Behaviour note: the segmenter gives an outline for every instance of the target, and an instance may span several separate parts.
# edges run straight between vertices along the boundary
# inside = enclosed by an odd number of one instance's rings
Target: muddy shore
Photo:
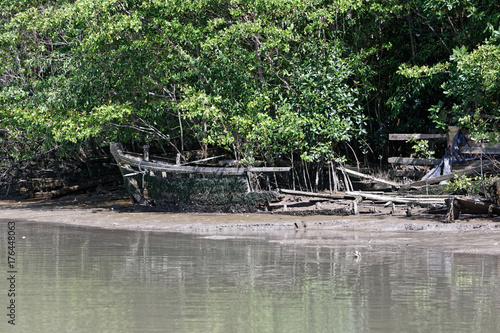
[[[333,247],[343,246],[354,248],[361,253],[377,249],[404,250],[408,248],[440,248],[444,250],[460,253],[500,254],[500,217],[487,218],[463,215],[458,222],[449,224],[443,223],[444,215],[419,214],[409,217],[402,213],[393,215],[383,212],[345,216],[319,215],[297,216],[267,213],[241,214],[202,214],[134,212],[126,197],[116,197],[90,201],[84,197],[77,197],[54,201],[49,199],[31,200],[0,200],[0,221],[15,220],[43,223],[55,223],[93,228],[187,233],[214,239],[257,238],[279,243],[300,246],[310,246]]]

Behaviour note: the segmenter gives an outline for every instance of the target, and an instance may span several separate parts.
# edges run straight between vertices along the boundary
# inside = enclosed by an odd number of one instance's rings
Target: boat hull
[[[249,174],[241,168],[233,168],[226,172],[220,168],[213,168],[211,173],[209,168],[195,168],[181,168],[175,165],[144,163],[139,158],[126,155],[119,144],[115,144],[111,150],[120,168],[124,180],[124,184],[135,207],[140,210],[182,212],[251,212],[268,210],[269,202],[278,201],[281,197],[278,192],[270,191],[252,191],[250,185]]]

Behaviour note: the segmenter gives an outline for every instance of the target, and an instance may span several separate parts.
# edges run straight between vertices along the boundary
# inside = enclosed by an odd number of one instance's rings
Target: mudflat
[[[407,218],[403,211],[397,214],[391,214],[385,211],[346,216],[320,215],[311,214],[301,216],[267,213],[235,214],[206,214],[135,212],[125,197],[85,203],[82,197],[64,200],[0,200],[0,221],[16,220],[40,223],[54,223],[94,228],[165,232],[174,232],[194,234],[215,239],[242,238],[257,238],[289,245],[330,247],[344,246],[356,248],[359,253],[384,248],[403,251],[408,248],[429,248],[438,247],[448,251],[464,253],[500,254],[500,217],[487,218],[482,216],[462,215],[456,223],[443,223],[444,215],[420,213]]]

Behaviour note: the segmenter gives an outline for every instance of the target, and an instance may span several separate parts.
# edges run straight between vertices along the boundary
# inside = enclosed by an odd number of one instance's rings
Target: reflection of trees
[[[500,307],[499,280],[500,267],[495,257],[447,253],[436,249],[422,250],[392,249],[364,251],[359,261],[351,255],[357,249],[338,246],[324,247],[284,246],[252,239],[214,240],[167,233],[111,231],[32,225],[25,225],[26,240],[19,252],[22,264],[20,272],[25,280],[24,311],[34,314],[29,320],[64,329],[73,325],[92,325],[83,321],[82,316],[93,319],[95,325],[111,320],[109,328],[124,331],[136,330],[139,324],[148,323],[175,331],[232,331],[266,332],[271,331],[335,331],[340,332],[376,329],[383,331],[430,331],[459,329],[476,332],[481,325],[500,326],[495,310]],[[5,238],[0,243],[0,256],[5,252]],[[37,304],[52,304],[46,309]]]
[[[125,294],[120,294],[121,290],[104,282],[100,277],[109,261],[97,259],[91,249],[95,244],[91,233],[72,227],[55,227],[50,225],[22,223],[18,222],[17,227],[18,231],[17,248],[18,273],[16,303],[19,307],[19,315],[16,329],[23,332],[84,332],[99,331],[130,332],[131,322]],[[4,257],[4,240],[0,237],[0,256]],[[1,229],[4,223],[0,223]]]
[[[196,316],[196,320],[184,320],[181,326],[188,331],[236,331],[239,325],[250,325],[249,331],[273,331],[277,322],[284,331],[329,331],[363,331],[363,323],[390,329],[412,327],[417,331],[437,322],[431,318],[440,318],[444,325],[452,325],[471,327],[486,315],[495,326],[497,321],[492,312],[498,302],[494,295],[498,294],[498,265],[488,258],[470,260],[464,255],[445,253],[436,248],[425,251],[394,250],[364,254],[359,262],[351,254],[355,249],[336,247],[297,247],[273,245],[264,242],[245,240],[207,240],[182,236],[178,238],[150,233],[150,244],[170,243],[161,247],[152,246],[147,268],[162,274],[155,274],[155,280],[143,280],[144,283],[164,283],[164,297],[177,299],[179,307],[168,315],[172,321]],[[128,268],[133,270],[148,258],[136,258],[137,264]],[[121,271],[124,276],[133,273]],[[483,306],[470,306],[479,303]],[[449,323],[450,315],[454,320]]]

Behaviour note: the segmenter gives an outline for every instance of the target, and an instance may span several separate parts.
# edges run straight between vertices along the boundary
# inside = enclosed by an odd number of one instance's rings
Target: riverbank
[[[297,216],[267,213],[257,214],[199,214],[134,212],[126,197],[117,197],[98,200],[90,200],[83,196],[59,200],[0,200],[0,220],[19,220],[40,223],[52,223],[105,229],[187,233],[213,239],[244,238],[257,238],[279,243],[301,246],[347,246],[357,248],[360,253],[377,248],[385,248],[403,250],[409,247],[423,248],[440,247],[453,252],[473,253],[500,254],[500,217],[488,218],[465,216],[455,223],[445,224],[443,215],[419,214],[409,217],[403,214],[393,215],[384,212],[346,216],[319,215]]]

